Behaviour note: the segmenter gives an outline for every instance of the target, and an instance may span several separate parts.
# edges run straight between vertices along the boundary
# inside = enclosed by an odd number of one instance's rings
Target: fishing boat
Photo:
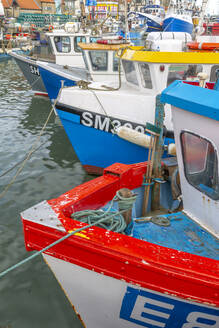
[[[219,327],[219,289],[218,240],[219,224],[218,217],[219,195],[219,166],[218,155],[219,151],[218,128],[219,116],[218,93],[218,83],[215,90],[208,89],[175,81],[157,98],[156,126],[146,126],[151,132],[151,156],[149,162],[130,165],[114,164],[104,170],[103,176],[87,182],[67,192],[55,199],[44,201],[21,213],[24,231],[25,244],[28,251],[43,251],[43,257],[83,322],[84,327],[91,328],[133,327],[200,328]],[[175,159],[160,161],[160,151],[162,144],[162,122],[163,108],[160,101],[171,104],[178,166]],[[178,200],[178,204],[173,211],[173,199]],[[180,186],[177,182],[179,172]]]
[[[146,27],[145,32],[149,33],[150,32],[157,31],[161,31],[163,22],[165,16],[165,12],[163,7],[153,4],[155,5],[151,5],[143,6],[140,11],[141,12],[130,11],[128,14],[128,18],[129,24],[132,29],[141,29]]]
[[[110,37],[103,37],[95,42],[89,43],[78,43],[78,45],[82,50],[83,59],[86,67],[86,71],[76,67],[70,67],[67,65],[59,65],[52,63],[38,61],[39,72],[50,99],[54,101],[57,97],[62,84],[66,87],[75,85],[80,81],[104,82],[106,86],[110,82],[114,83],[115,89],[124,79],[122,69],[119,73],[119,59],[116,55],[119,49],[123,49],[129,47],[131,44],[122,37],[118,36]],[[182,42],[192,41],[191,37],[188,33],[160,32],[151,32],[147,37],[146,42],[150,42],[154,50],[157,50],[162,42],[161,40],[169,39],[182,40]],[[168,42],[164,41],[169,46]]]
[[[205,34],[207,35],[211,34],[209,35],[214,35],[218,36],[219,34],[219,22],[204,22],[203,26],[205,30]]]
[[[190,2],[189,1],[189,5],[188,2],[180,1],[176,2],[172,1],[170,3],[164,19],[163,22],[163,30],[169,32],[186,32],[192,34],[193,30],[193,19],[192,21],[193,13],[193,9]]]
[[[48,62],[57,64],[63,66],[67,65],[71,67],[74,66],[79,67],[85,71],[85,66],[81,51],[78,45],[79,42],[89,42],[96,41],[97,38],[89,33],[85,33],[77,29],[73,29],[72,26],[70,31],[68,24],[65,29],[52,30],[46,34],[45,43],[37,45],[34,49],[32,55],[24,56],[13,52],[10,54],[14,59],[18,65],[33,90],[34,94],[44,96],[48,95],[45,87],[41,78],[39,70],[38,61]]]
[[[7,37],[3,32],[1,33],[0,31],[0,61],[10,60],[11,58],[10,53],[11,55],[11,52],[22,55],[28,55],[32,49],[32,45],[30,44],[30,40],[26,37],[24,37],[16,36],[12,39],[11,35]]]
[[[39,71],[41,77],[50,99],[54,101],[57,97],[63,82],[64,87],[76,85],[78,81],[103,81],[107,82],[107,80],[117,82],[119,87],[119,79],[118,75],[119,67],[119,60],[116,56],[116,52],[120,49],[130,46],[129,42],[125,43],[123,39],[111,39],[101,39],[91,43],[78,43],[78,46],[81,48],[86,68],[86,70],[82,70],[76,66],[77,67],[70,67],[67,65],[59,65],[52,63],[38,61]],[[122,71],[120,74],[120,78],[124,77]]]
[[[144,47],[139,50],[132,48],[123,50],[120,58],[125,80],[118,90],[118,85],[102,82],[95,82],[88,85],[63,88],[59,96],[56,106],[57,113],[72,145],[80,161],[87,172],[93,174],[101,174],[104,168],[116,162],[130,164],[147,160],[148,153],[144,146],[144,142],[135,142],[139,132],[143,133],[146,122],[154,123],[155,98],[165,87],[177,79],[186,79],[198,81],[197,74],[204,71],[209,77],[209,81],[215,81],[215,71],[218,67],[219,54],[215,53],[210,54],[202,53],[182,52],[177,40],[160,40],[160,42],[152,43],[153,51],[146,51]],[[165,142],[169,143],[173,137],[170,108],[167,104],[165,110],[165,131],[166,135]],[[179,52],[168,52],[169,48],[178,49]],[[132,139],[132,144],[123,138]],[[162,51],[155,51],[159,47]]]

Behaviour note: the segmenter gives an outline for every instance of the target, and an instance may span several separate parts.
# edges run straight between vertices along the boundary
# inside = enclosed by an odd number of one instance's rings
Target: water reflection
[[[62,127],[58,125],[53,117],[46,128],[41,141],[43,145],[32,156],[15,182],[9,190],[4,198],[0,198],[0,272],[31,254],[25,251],[23,236],[23,229],[19,213],[25,209],[45,199],[55,197],[84,181],[87,177],[76,157]],[[9,325],[13,328],[52,328],[56,327],[69,328],[82,327],[53,275],[40,257],[7,275],[0,280],[0,328]],[[49,102],[38,98],[33,98],[30,88],[17,67],[12,60],[5,63],[0,63],[0,138],[1,142],[0,151],[0,175],[21,161],[31,148],[49,113],[51,106]],[[14,176],[17,169],[13,169],[0,178],[0,192],[5,188]]]
[[[49,121],[41,138],[40,144],[46,143],[46,147],[49,151],[49,158],[63,168],[70,168],[74,164],[78,162],[78,167],[80,167],[80,164],[61,123],[54,113],[53,113]],[[25,115],[21,119],[19,123],[18,129],[19,133],[26,137],[29,132],[32,136],[37,136],[40,132],[46,121],[51,110],[52,106],[49,100],[41,97],[33,97],[30,104],[29,108],[25,111]]]

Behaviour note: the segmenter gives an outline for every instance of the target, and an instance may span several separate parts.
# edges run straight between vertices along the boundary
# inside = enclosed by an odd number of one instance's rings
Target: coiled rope
[[[102,226],[106,221],[106,225],[109,226],[108,223],[116,216],[128,210],[129,209],[131,209],[136,199],[137,195],[133,195],[132,197],[126,198],[122,197],[119,192],[121,191],[119,189],[110,204],[109,208],[103,213],[101,213],[101,215],[98,219],[96,215],[96,220],[90,219],[94,221],[94,222],[73,231],[65,235],[51,244],[47,246],[28,257],[24,259],[16,264],[1,272],[0,273],[0,278],[1,278],[10,272],[17,268],[33,259],[49,249],[81,231],[83,231],[91,227],[96,226]],[[117,219],[116,219],[110,228],[113,226],[114,231],[124,228],[123,232],[126,227],[126,224],[124,224],[124,218],[122,225],[118,223]],[[113,201],[118,201],[120,207],[124,208],[120,211],[113,212],[109,213],[113,205]],[[75,218],[75,214],[79,213],[83,213],[85,218],[85,212],[88,212],[86,211],[81,211],[73,213],[73,217]],[[79,220],[83,223],[85,221]],[[106,213],[108,213],[107,217]]]
[[[105,211],[101,209],[95,210],[85,210],[76,212],[71,215],[72,218],[79,221],[84,223],[93,224],[98,223],[95,225],[103,228],[107,230],[121,233],[125,231],[127,224],[122,214],[132,208],[137,196],[133,194],[133,196],[126,198],[121,195],[119,189],[116,194],[110,203],[108,208]],[[115,210],[111,211],[113,206],[114,202],[118,202],[119,211]],[[105,218],[104,222],[97,223],[101,218]]]

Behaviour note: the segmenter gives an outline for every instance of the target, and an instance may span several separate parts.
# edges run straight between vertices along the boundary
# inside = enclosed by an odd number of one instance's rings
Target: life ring
[[[5,35],[6,40],[8,40],[12,39],[12,35],[10,34],[6,34],[6,37]]]
[[[102,39],[95,41],[99,44],[109,45],[113,45],[124,44],[125,42],[125,41],[122,37],[122,39]]]
[[[188,44],[187,42],[187,47],[192,50],[196,50],[199,51],[203,50],[204,51],[214,51],[219,49],[219,43],[215,43],[201,42],[189,42]]]
[[[49,27],[49,30],[51,33],[54,28],[51,24]]]

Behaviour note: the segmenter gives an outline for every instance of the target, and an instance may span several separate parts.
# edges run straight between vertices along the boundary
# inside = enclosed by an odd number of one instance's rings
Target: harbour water
[[[83,170],[65,134],[64,130],[53,114],[40,140],[39,147],[33,154],[16,180],[5,195],[0,198],[0,272],[32,254],[27,253],[24,244],[22,226],[20,218],[20,212],[33,205],[45,199],[50,199],[72,188],[90,178]],[[71,307],[61,288],[43,260],[41,256],[0,278],[0,328],[78,328],[82,326]],[[17,163],[22,162],[34,143],[44,124],[51,109],[50,100],[34,97],[28,84],[14,61],[10,61],[0,63],[0,192],[4,190],[16,173],[18,168]]]

